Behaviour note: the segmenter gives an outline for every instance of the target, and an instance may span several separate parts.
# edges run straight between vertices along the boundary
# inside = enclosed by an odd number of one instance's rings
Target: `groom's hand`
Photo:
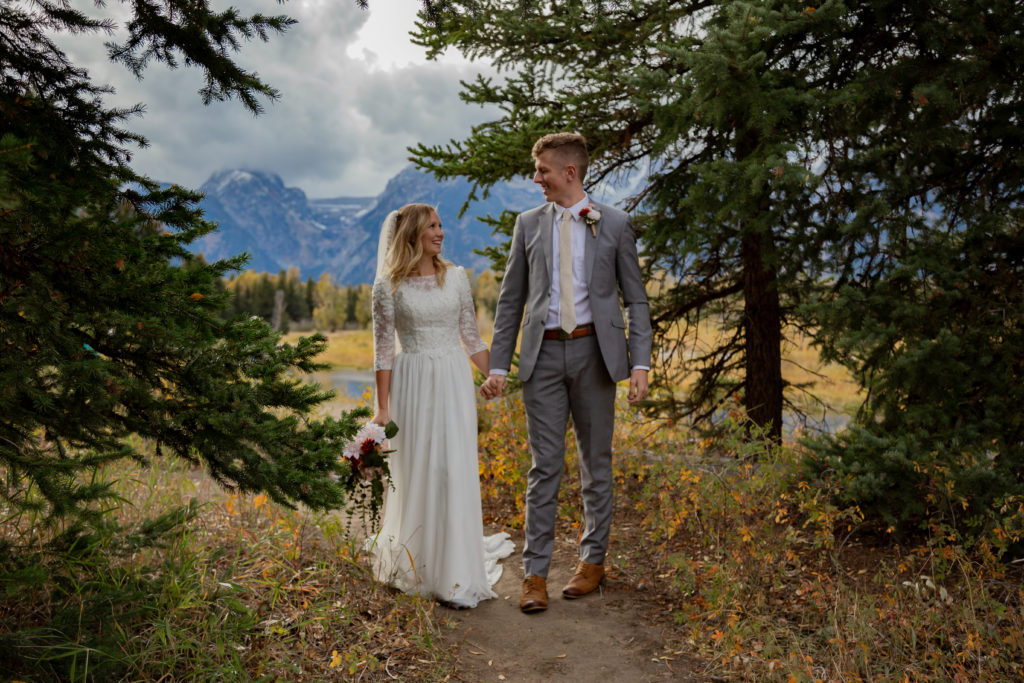
[[[648,371],[641,369],[632,369],[629,384],[628,400],[630,404],[634,404],[644,399],[648,392]]]
[[[504,390],[506,382],[506,376],[498,374],[491,374],[482,384],[480,390],[483,397],[488,400],[501,396]]]

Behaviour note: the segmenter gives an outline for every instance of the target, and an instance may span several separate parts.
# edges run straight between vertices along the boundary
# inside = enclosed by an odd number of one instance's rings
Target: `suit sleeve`
[[[507,370],[511,367],[512,358],[520,328],[524,307],[528,292],[528,263],[525,251],[525,240],[521,224],[521,217],[517,217],[513,232],[509,256],[499,293],[491,346],[491,369]]]
[[[617,275],[627,318],[630,367],[643,366],[651,367],[652,333],[648,302],[640,269],[636,245],[636,239],[631,220],[627,217],[626,225],[620,233],[616,259]]]

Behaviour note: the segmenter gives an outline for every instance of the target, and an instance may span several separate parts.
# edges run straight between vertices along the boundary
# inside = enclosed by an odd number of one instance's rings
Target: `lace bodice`
[[[392,292],[392,283],[382,280],[375,281],[373,289],[374,370],[391,370],[399,347],[403,353],[443,355],[459,349],[460,341],[468,356],[488,348],[479,333],[467,275],[462,267],[453,267],[448,270],[443,288],[438,286],[435,276],[408,277]],[[396,334],[400,346],[396,347]]]

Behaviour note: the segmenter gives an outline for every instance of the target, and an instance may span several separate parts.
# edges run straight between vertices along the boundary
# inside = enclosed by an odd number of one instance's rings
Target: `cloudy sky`
[[[107,101],[115,105],[145,104],[147,112],[128,125],[148,138],[151,146],[134,154],[133,168],[155,179],[198,188],[214,171],[234,167],[278,172],[287,185],[300,187],[312,197],[378,194],[391,177],[409,163],[407,147],[419,143],[436,144],[467,136],[470,126],[496,115],[459,99],[459,79],[470,80],[478,73],[494,74],[488,63],[470,62],[452,50],[437,61],[427,62],[422,49],[409,42],[420,0],[371,0],[369,10],[359,10],[353,0],[291,0],[280,5],[273,0],[212,0],[215,10],[234,5],[245,11],[290,15],[300,22],[282,35],[244,45],[235,61],[279,90],[282,98],[255,118],[234,100],[203,107],[197,92],[203,83],[198,72],[188,69],[169,70],[160,64],[152,64],[139,82],[121,66],[106,61],[103,36],[58,39],[73,61],[87,68],[95,81],[113,86],[118,93]],[[124,10],[118,2],[107,5],[113,19],[123,21]],[[91,0],[73,0],[74,5],[94,15],[97,11]]]

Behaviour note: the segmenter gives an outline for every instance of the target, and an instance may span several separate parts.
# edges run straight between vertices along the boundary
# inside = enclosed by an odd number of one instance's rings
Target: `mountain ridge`
[[[219,223],[219,230],[189,245],[193,253],[202,253],[209,261],[249,253],[248,269],[273,272],[298,266],[304,276],[318,277],[327,272],[336,284],[371,283],[374,274],[379,226],[389,212],[413,201],[435,205],[445,229],[444,257],[465,267],[481,270],[490,266],[489,259],[473,252],[499,241],[477,217],[500,214],[502,210],[520,211],[543,202],[540,192],[528,181],[500,183],[492,188],[487,198],[471,202],[463,217],[457,216],[472,188],[466,179],[437,180],[409,165],[389,180],[383,191],[375,197],[340,196],[331,198],[309,198],[301,188],[286,186],[279,175],[269,171],[238,169],[218,170],[198,190],[205,195],[199,204],[208,220]]]

